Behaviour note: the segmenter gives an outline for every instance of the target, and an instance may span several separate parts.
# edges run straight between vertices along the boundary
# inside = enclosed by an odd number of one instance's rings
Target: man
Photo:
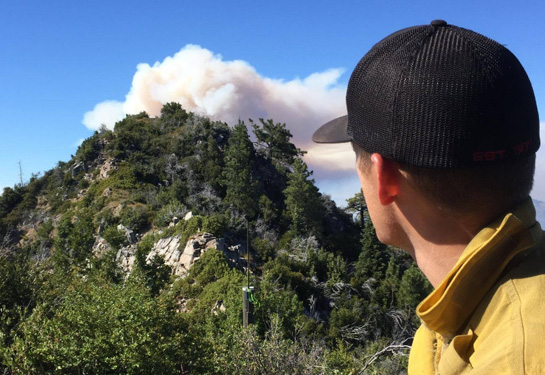
[[[409,374],[545,374],[545,263],[545,238],[535,218],[535,211],[528,195],[532,186],[536,152],[539,147],[539,120],[533,91],[529,79],[516,57],[503,46],[477,33],[436,20],[427,25],[403,29],[378,42],[360,61],[351,76],[346,95],[348,115],[329,122],[316,131],[312,140],[321,143],[352,142],[357,155],[357,170],[370,214],[380,241],[408,251],[436,289],[416,308],[422,324],[415,336],[409,360]]]

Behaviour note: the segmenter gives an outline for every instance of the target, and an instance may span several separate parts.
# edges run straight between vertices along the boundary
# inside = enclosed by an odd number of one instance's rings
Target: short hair
[[[477,210],[497,215],[520,203],[528,197],[533,185],[535,168],[535,153],[529,156],[515,161],[475,167],[447,169],[439,169],[418,167],[404,163],[397,163],[402,171],[406,172],[409,178],[420,192],[450,213],[463,216],[470,215]],[[372,164],[369,153],[353,142],[351,143],[356,154],[358,167],[364,170],[368,169]]]

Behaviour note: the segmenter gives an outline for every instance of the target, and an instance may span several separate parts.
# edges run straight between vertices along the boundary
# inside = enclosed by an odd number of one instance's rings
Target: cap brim
[[[312,137],[313,142],[318,143],[341,143],[348,142],[352,141],[352,137],[347,134],[348,116],[346,115],[335,119],[323,125],[317,130],[315,132]]]

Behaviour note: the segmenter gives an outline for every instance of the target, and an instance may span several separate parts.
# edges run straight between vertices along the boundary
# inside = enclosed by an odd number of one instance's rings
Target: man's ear
[[[390,204],[395,200],[399,193],[400,181],[400,176],[398,164],[390,160],[383,158],[379,153],[373,153],[371,156],[371,160],[374,165],[376,171],[377,185],[377,190],[379,201],[382,205],[386,205]]]

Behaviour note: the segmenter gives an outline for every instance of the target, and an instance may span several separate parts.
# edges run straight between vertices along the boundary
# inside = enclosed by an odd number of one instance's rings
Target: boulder
[[[135,258],[135,254],[137,249],[136,245],[133,244],[126,247],[119,249],[116,255],[116,260],[120,266],[123,271],[127,273],[131,272],[134,265]]]

